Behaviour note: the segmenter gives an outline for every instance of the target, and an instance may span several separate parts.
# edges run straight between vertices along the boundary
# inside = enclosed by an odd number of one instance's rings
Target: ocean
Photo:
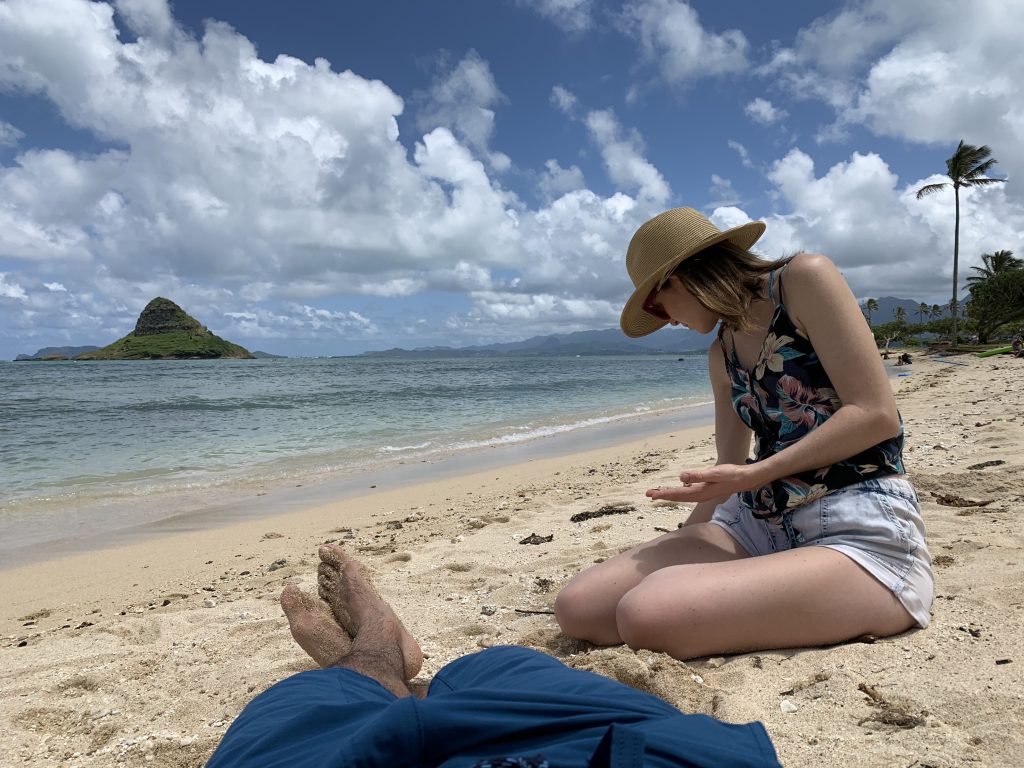
[[[517,357],[406,359],[372,357],[227,361],[39,362],[0,364],[0,563],[17,561],[16,552],[54,542],[103,536],[170,518],[219,508],[245,514],[238,501],[265,495],[264,510],[283,489],[320,489],[324,501],[347,485],[366,489],[366,480],[405,466],[468,466],[487,449],[504,449],[495,455],[522,459],[557,444],[563,453],[588,449],[602,435],[621,435],[625,430],[669,431],[681,411],[711,401],[704,353],[676,357]],[[292,503],[309,505],[316,492],[308,492]]]

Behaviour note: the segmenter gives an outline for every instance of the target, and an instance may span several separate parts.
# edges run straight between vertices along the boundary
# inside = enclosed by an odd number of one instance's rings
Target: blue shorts
[[[395,697],[374,680],[347,669],[333,668],[304,672],[285,679],[251,701],[228,730],[206,768],[234,766],[308,768],[333,766],[440,766],[444,768],[467,768],[494,758],[543,758],[551,766],[596,766],[620,768],[699,766],[780,766],[771,743],[760,722],[733,726],[700,714],[684,715],[663,700],[592,673],[571,669],[551,657],[524,647],[502,646],[461,658],[444,667],[434,678],[425,699]]]
[[[797,507],[785,514],[788,524],[755,518],[736,494],[716,508],[711,521],[726,529],[750,555],[757,556],[804,546],[825,546],[843,553],[892,591],[920,627],[928,627],[935,583],[925,538],[925,529],[917,497],[912,485],[903,478],[886,477],[858,482]]]

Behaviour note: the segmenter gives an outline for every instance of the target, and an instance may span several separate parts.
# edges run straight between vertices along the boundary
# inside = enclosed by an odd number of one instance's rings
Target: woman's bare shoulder
[[[790,278],[812,278],[819,277],[825,274],[839,274],[838,270],[833,261],[823,254],[810,252],[800,252],[793,256],[786,266],[785,277]]]
[[[786,293],[791,296],[808,293],[818,295],[823,291],[827,294],[832,293],[839,289],[847,290],[846,281],[833,261],[824,255],[816,253],[802,253],[793,257],[787,265],[783,276]]]

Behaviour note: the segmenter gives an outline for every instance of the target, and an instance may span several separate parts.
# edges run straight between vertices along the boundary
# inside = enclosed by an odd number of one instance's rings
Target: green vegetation
[[[871,313],[879,310],[879,308],[877,300],[873,298],[869,298],[866,302],[865,307],[867,314],[867,319],[870,327],[871,323]]]
[[[971,286],[971,298],[967,305],[967,315],[972,320],[980,342],[987,343],[990,337],[997,333],[1001,326],[1008,325],[1007,332],[1014,331],[1013,324],[1024,322],[1024,269],[1019,266],[1013,269],[997,273]]]
[[[121,360],[195,358],[206,359],[211,358],[253,358],[248,351],[209,332],[201,333],[182,331],[176,331],[150,336],[137,336],[130,334],[108,346],[96,351],[77,356],[76,360]]]
[[[983,267],[975,266],[971,268],[977,275],[969,276],[966,281],[971,285],[983,282],[1002,273],[1018,270],[1024,268],[1024,261],[1013,256],[1013,252],[1008,250],[1000,250],[993,253],[982,254]]]
[[[967,188],[1004,182],[1006,179],[992,179],[984,175],[998,162],[992,157],[990,148],[984,145],[977,147],[966,144],[961,140],[955,153],[946,160],[947,174],[951,181],[947,183],[941,183],[926,185],[917,191],[917,200],[952,185],[955,198],[955,217],[952,296],[950,306],[952,321],[951,335],[952,345],[955,349],[957,341],[958,283],[960,211],[960,202],[959,191],[961,187]]]
[[[250,359],[254,356],[246,349],[223,339],[212,333],[173,302],[161,297],[152,300],[141,313],[133,332],[106,347],[77,356],[76,360],[201,359],[231,358]]]

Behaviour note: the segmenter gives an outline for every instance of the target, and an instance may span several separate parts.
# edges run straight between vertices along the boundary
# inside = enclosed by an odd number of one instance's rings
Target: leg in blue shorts
[[[761,724],[729,725],[702,715],[685,715],[658,698],[589,672],[570,669],[549,656],[521,647],[499,647],[458,659],[440,670],[422,701],[410,695],[404,681],[418,672],[422,657],[414,640],[362,576],[358,564],[332,544],[321,549],[320,592],[326,603],[315,603],[290,586],[281,599],[296,641],[324,668],[288,677],[251,701],[225,735],[207,766],[283,766],[442,766],[446,768],[481,766],[583,766],[625,768],[656,766],[778,766],[774,750]]]

